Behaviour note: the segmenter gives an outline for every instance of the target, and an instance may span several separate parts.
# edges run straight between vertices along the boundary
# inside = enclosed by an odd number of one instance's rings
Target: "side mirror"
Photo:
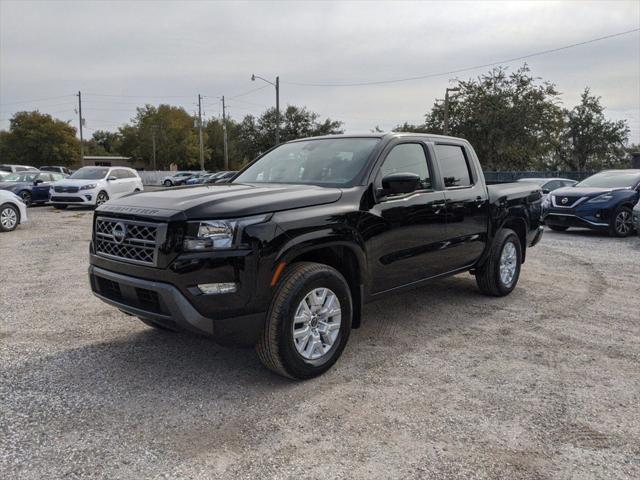
[[[105,180],[109,181],[113,181],[118,179],[114,176],[110,176]]]
[[[382,180],[382,188],[379,192],[384,196],[388,195],[407,194],[415,191],[421,188],[421,179],[417,174],[411,173],[395,173],[385,176]]]
[[[40,184],[44,182],[42,179],[37,179],[35,180],[34,180],[33,184],[36,185]]]
[[[545,194],[549,194],[550,192],[550,190],[545,188],[543,190],[542,188],[542,193]]]

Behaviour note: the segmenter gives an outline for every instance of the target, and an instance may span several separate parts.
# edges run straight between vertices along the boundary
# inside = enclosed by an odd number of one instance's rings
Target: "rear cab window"
[[[446,189],[457,188],[471,187],[474,183],[468,158],[463,147],[459,145],[436,144],[434,148],[436,153],[438,164]]]

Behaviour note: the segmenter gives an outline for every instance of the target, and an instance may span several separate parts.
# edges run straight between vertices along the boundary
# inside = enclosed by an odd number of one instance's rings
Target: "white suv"
[[[117,198],[135,192],[144,190],[142,181],[135,170],[127,167],[82,167],[67,178],[53,183],[50,188],[50,202],[56,208],[64,209],[69,205],[85,205],[96,206],[104,203],[112,198]]]

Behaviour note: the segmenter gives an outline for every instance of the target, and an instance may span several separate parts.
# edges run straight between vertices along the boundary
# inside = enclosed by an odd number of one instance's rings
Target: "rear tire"
[[[633,233],[634,229],[632,221],[632,209],[623,205],[617,209],[611,221],[610,230],[610,235],[613,236],[622,238],[627,237]]]
[[[155,329],[170,332],[177,332],[180,330],[161,325],[149,319],[142,317],[138,317],[138,319],[148,326],[149,326]]]
[[[563,232],[567,230],[568,230],[569,227],[568,226],[564,226],[548,225],[549,228],[554,231]]]
[[[517,284],[519,277],[521,267],[522,253],[522,249],[519,238],[513,230],[505,228],[498,231],[490,250],[489,256],[483,265],[476,270],[476,282],[481,292],[486,295],[495,296],[505,296],[512,292]]]
[[[333,366],[340,356],[348,340],[352,324],[352,300],[349,285],[341,274],[333,268],[322,264],[306,262],[292,264],[278,285],[270,305],[264,329],[256,347],[258,357],[266,367],[280,375],[295,379],[308,379],[321,375]]]

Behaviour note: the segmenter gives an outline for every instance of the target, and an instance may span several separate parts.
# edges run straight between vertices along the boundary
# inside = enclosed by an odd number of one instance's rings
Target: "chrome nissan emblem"
[[[122,244],[126,237],[127,232],[126,225],[121,222],[118,222],[113,226],[112,233],[113,238],[116,243],[121,244]]]
[[[561,201],[562,204],[567,204],[569,200],[567,197],[564,197]]]

